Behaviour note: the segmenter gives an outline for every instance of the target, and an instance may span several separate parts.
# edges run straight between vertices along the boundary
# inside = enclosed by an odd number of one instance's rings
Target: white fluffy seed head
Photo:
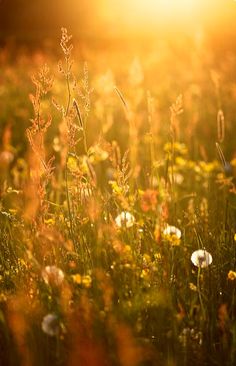
[[[123,211],[116,217],[115,222],[118,227],[124,227],[129,228],[133,226],[135,221],[135,219],[133,215],[127,211]]]
[[[208,252],[206,250],[200,249],[198,250],[193,252],[191,256],[191,260],[193,264],[197,267],[204,268],[208,267],[212,262],[212,255]]]

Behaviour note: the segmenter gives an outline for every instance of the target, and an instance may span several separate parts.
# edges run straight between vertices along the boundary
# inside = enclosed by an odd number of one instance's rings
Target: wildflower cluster
[[[235,156],[225,148],[224,113],[220,108],[217,115],[218,141],[214,151],[199,140],[196,107],[191,101],[200,99],[200,85],[191,84],[185,93],[174,100],[172,87],[170,93],[172,102],[165,98],[166,83],[146,92],[145,68],[138,58],[132,61],[123,84],[121,75],[109,70],[91,76],[86,62],[79,73],[74,64],[72,38],[63,27],[61,42],[63,60],[58,63],[59,73],[52,77],[49,66],[43,66],[33,79],[34,92],[30,94],[31,118],[24,113],[23,118],[29,121],[26,130],[27,139],[13,147],[17,137],[10,124],[3,128],[0,147],[0,246],[0,338],[4,347],[15,350],[15,360],[22,359],[25,365],[37,364],[34,346],[42,348],[42,364],[80,365],[129,365],[154,364],[150,358],[156,353],[163,364],[188,364],[207,347],[213,351],[221,349],[230,355],[225,363],[231,366],[235,360],[234,344],[235,314],[235,213]],[[208,364],[204,358],[198,358],[196,364]],[[193,122],[185,125],[191,113]],[[152,64],[151,57],[146,66],[147,70]]]

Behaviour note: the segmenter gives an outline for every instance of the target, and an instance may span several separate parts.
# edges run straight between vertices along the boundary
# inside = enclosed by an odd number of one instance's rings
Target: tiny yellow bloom
[[[124,252],[129,253],[131,252],[131,246],[129,245],[125,245],[124,250]]]
[[[7,300],[7,298],[5,294],[4,293],[0,293],[0,304],[2,302],[6,302]]]
[[[236,158],[232,159],[234,160],[231,160],[230,164],[232,165],[230,166],[236,167]]]
[[[145,264],[149,264],[151,262],[151,258],[150,255],[149,255],[145,253],[143,256],[143,261]]]
[[[68,158],[67,163],[67,168],[72,172],[76,172],[78,169],[78,165],[76,157],[72,156],[71,154]]]
[[[112,181],[112,180],[108,182],[111,186],[112,188],[113,193],[119,195],[121,195],[123,191],[121,187],[120,187],[116,181]]]
[[[141,273],[140,277],[144,279],[149,279],[149,271],[150,273],[149,269],[143,269]]]
[[[72,275],[72,277],[73,281],[77,284],[81,284],[82,280],[81,275],[79,274],[76,274]]]
[[[195,162],[191,160],[190,160],[188,161],[187,162],[187,167],[191,169],[195,168]]]
[[[155,260],[160,261],[162,260],[162,256],[161,253],[155,253],[154,256]]]
[[[236,278],[236,272],[231,270],[228,272],[227,278],[232,281],[234,281]]]
[[[180,230],[174,226],[166,225],[162,233],[163,234],[163,238],[167,240],[172,246],[179,246],[181,241],[181,235],[182,235]]]
[[[182,155],[186,155],[188,151],[186,145],[182,143],[176,142],[173,144],[169,142],[164,145],[164,151],[168,153],[170,153],[174,150],[175,152],[180,154]]]
[[[177,165],[181,166],[182,167],[186,166],[187,162],[186,159],[183,158],[179,156],[175,158],[177,159],[175,160]]]
[[[194,291],[195,293],[197,290],[197,286],[192,283],[189,283],[189,286],[190,290]]]
[[[199,163],[199,167],[201,168],[203,172],[208,173],[210,173],[214,171],[214,170],[219,168],[219,163],[216,161],[210,162],[200,161]]]
[[[179,237],[178,239],[178,236],[174,234],[167,240],[171,243],[172,246],[179,246],[181,241]]]
[[[92,283],[92,279],[90,275],[84,275],[86,276],[82,276],[82,285],[84,285],[84,287],[89,288],[90,288]]]
[[[44,219],[44,223],[48,225],[54,225],[55,223],[55,219],[54,218],[50,218],[48,219]]]
[[[10,208],[9,211],[10,214],[15,215],[17,212],[17,210],[12,208]]]

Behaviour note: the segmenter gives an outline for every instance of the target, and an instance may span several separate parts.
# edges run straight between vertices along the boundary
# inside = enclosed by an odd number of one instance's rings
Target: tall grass
[[[54,66],[42,65],[32,78],[33,87],[29,87],[31,107],[19,94],[14,102],[14,86],[9,84],[13,78],[16,85],[21,85],[20,66],[0,63],[5,72],[3,91],[5,97],[0,158],[1,179],[0,304],[0,359],[3,365],[101,365],[235,365],[236,323],[235,314],[236,252],[235,146],[230,143],[233,127],[224,115],[223,108],[216,103],[214,83],[206,90],[205,80],[211,76],[201,68],[200,57],[195,66],[201,83],[189,77],[182,61],[178,65],[182,89],[173,95],[171,78],[157,86],[151,58],[144,66],[137,58],[132,62],[127,77],[123,78],[110,71],[90,77],[89,64],[85,63],[79,72],[73,58],[72,38],[63,27],[61,41],[62,59],[53,75]],[[30,120],[25,129],[25,136],[12,128],[20,109],[23,120],[31,113]],[[145,71],[153,77],[146,89]],[[209,104],[203,102],[205,92],[210,92]],[[161,70],[165,71],[166,63],[161,60]],[[201,121],[209,119],[209,128]],[[226,83],[227,91],[233,86]]]

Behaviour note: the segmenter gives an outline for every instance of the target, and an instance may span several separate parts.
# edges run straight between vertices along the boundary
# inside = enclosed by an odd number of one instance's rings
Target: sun
[[[101,0],[100,9],[107,19],[112,19],[120,24],[125,26],[125,29],[138,29],[142,30],[146,29],[150,26],[169,26],[173,28],[177,24],[187,24],[191,26],[197,19],[202,5],[204,4],[204,0]]]
[[[126,3],[133,3],[133,6],[136,6],[140,8],[140,10],[148,9],[148,7],[151,11],[160,10],[170,11],[179,9],[180,10],[188,10],[192,8],[196,5],[198,1],[194,0],[131,0]]]
[[[127,7],[129,11],[133,11],[139,18],[146,18],[146,20],[151,20],[155,18],[164,17],[168,18],[171,17],[187,17],[194,14],[198,7],[199,0],[130,0],[125,2]]]

